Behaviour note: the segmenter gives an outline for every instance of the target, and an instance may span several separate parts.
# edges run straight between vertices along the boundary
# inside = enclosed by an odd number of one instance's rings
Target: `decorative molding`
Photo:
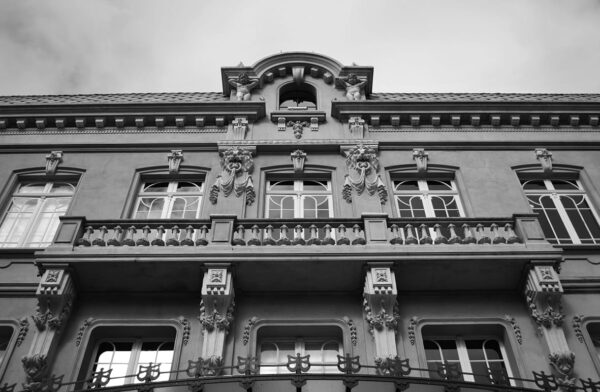
[[[183,316],[179,316],[177,320],[182,326],[183,330],[182,335],[182,343],[184,346],[188,344],[190,336],[191,330],[190,323],[188,319],[187,319]]]
[[[351,136],[352,136],[359,139],[363,139],[364,137],[365,127],[366,129],[365,121],[359,116],[357,117],[350,117],[348,122]]]
[[[258,317],[251,317],[247,322],[244,328],[244,329],[242,337],[242,341],[243,345],[247,345],[249,341],[250,337],[250,333],[252,329],[252,328],[256,323],[258,319],[256,318]]]
[[[212,204],[216,204],[218,199],[218,195],[221,190],[227,198],[233,192],[235,192],[235,196],[239,197],[245,194],[246,198],[246,204],[251,205],[255,199],[255,193],[252,178],[248,173],[252,171],[253,167],[253,162],[252,153],[244,148],[235,146],[226,150],[221,153],[221,163],[222,171],[211,188],[209,198]]]
[[[24,317],[19,320],[19,329],[16,341],[16,345],[17,347],[21,346],[21,345],[25,339],[29,330],[30,323],[29,322],[27,318],[28,317]]]
[[[411,344],[411,345],[415,345],[416,341],[416,327],[418,323],[419,320],[417,316],[414,316],[410,318],[408,328],[408,337]]]
[[[63,267],[47,269],[44,273],[38,286],[36,293],[38,300],[36,314],[31,317],[39,331],[43,331],[47,329],[58,331],[70,314],[73,306],[74,296],[74,288],[68,272]]]
[[[428,159],[428,153],[426,153],[424,149],[414,149],[412,154],[413,160],[415,160],[417,167],[417,172],[421,174],[425,173],[427,171]]]
[[[236,79],[229,79],[228,82],[230,86],[234,88],[236,92],[235,96],[237,101],[248,101],[252,99],[251,92],[259,83],[259,79],[253,78],[254,79],[249,78],[248,74],[242,71]]]
[[[505,320],[511,324],[515,337],[519,345],[522,345],[522,335],[521,330],[518,324],[517,323],[515,318],[510,315],[506,315],[505,314],[504,319]]]
[[[294,172],[298,173],[302,173],[304,169],[304,165],[307,155],[303,150],[297,149],[290,154],[294,169]]]
[[[584,315],[579,314],[581,315],[576,315],[573,317],[572,324],[573,329],[575,333],[575,335],[580,343],[584,343],[584,337],[583,333],[582,326]]]
[[[358,338],[356,326],[353,320],[348,317],[349,316],[344,316],[343,318],[344,322],[348,325],[350,333],[350,338],[353,346],[357,346]]]
[[[238,140],[244,140],[248,129],[248,120],[244,117],[235,117],[231,124],[232,126],[233,139]]]
[[[379,162],[377,156],[377,149],[366,145],[360,144],[345,150],[346,160],[346,165],[349,173],[345,177],[342,193],[344,200],[350,204],[352,201],[352,190],[356,191],[358,195],[362,194],[366,188],[369,195],[378,194],[380,201],[382,205],[386,203],[388,197],[388,193],[385,185],[377,173],[379,166]],[[354,173],[357,177],[353,178]]]
[[[305,67],[303,66],[294,66],[296,67],[292,67],[292,73],[293,79],[296,85],[301,85],[304,81],[304,75]]]
[[[233,313],[235,305],[234,301],[231,302],[226,312],[222,313],[215,308],[211,311],[207,313],[203,300],[201,300],[200,305],[200,314],[199,319],[204,330],[211,332],[216,329],[220,331],[228,332],[232,321],[233,321]]]
[[[171,150],[170,154],[167,155],[169,170],[169,174],[178,174],[180,165],[183,160],[183,154],[182,150]]]
[[[393,307],[393,311],[389,313],[386,309],[382,307],[378,312],[374,312],[369,305],[368,300],[364,298],[363,305],[365,312],[365,318],[369,326],[369,331],[372,335],[375,331],[373,330],[382,331],[384,327],[386,327],[397,332],[398,332],[401,319],[398,309],[398,305],[396,302]]]
[[[26,382],[22,384],[23,391],[28,392],[56,392],[62,384],[63,376],[58,377],[53,375],[48,376],[49,367],[45,356],[40,354],[35,354],[30,356],[26,356],[22,358],[22,363],[26,377]]]
[[[310,120],[310,130],[313,132],[317,132],[319,129],[319,119],[316,117],[311,117]]]
[[[94,319],[90,317],[83,322],[78,331],[78,333],[75,341],[75,345],[78,347],[80,346],[85,330],[90,326]]]
[[[45,169],[46,175],[54,175],[58,167],[59,163],[63,162],[62,161],[63,152],[61,151],[52,151],[47,155],[46,156],[46,165]]]
[[[573,391],[577,381],[577,378],[573,376],[575,356],[573,352],[564,352],[562,353],[551,353],[549,356],[550,364],[557,375],[557,382],[563,391]]]
[[[286,121],[285,117],[278,117],[277,120],[278,127],[278,131],[286,131],[287,128]]]
[[[544,148],[539,148],[535,149],[536,158],[540,163],[545,173],[551,173],[552,171],[552,153],[546,149]]]
[[[290,121],[286,123],[287,127],[292,127],[294,135],[296,139],[301,139],[303,134],[303,128],[309,126],[309,123],[305,121]]]

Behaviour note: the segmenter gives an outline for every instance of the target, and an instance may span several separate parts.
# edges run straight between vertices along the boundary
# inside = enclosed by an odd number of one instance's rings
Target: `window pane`
[[[470,360],[485,360],[483,349],[484,340],[466,340],[465,343],[467,349],[467,353]]]
[[[328,191],[327,184],[327,182],[315,181],[303,181],[303,191],[309,192],[314,191]]]
[[[294,181],[271,181],[270,184],[270,190],[277,191],[293,191],[294,189]]]
[[[72,184],[66,183],[54,183],[50,191],[50,193],[68,193],[70,194],[74,192],[75,188],[76,187]]]
[[[155,192],[166,193],[168,189],[169,183],[167,182],[161,182],[159,183],[151,183],[145,184],[145,189],[144,187],[143,192]]]
[[[522,186],[524,190],[547,190],[547,188],[543,180],[529,180],[531,181],[526,181],[522,182]]]
[[[194,196],[192,197],[175,197],[173,203],[172,209],[169,218],[178,219],[180,218],[189,219],[197,218],[198,213],[198,209],[200,205],[200,196]]]
[[[37,244],[40,245],[49,244],[52,240],[59,223],[59,217],[65,214],[66,211],[70,202],[70,197],[62,197],[60,198],[48,198],[43,201],[41,209],[32,228],[32,232],[28,241],[28,244],[33,245]]]
[[[426,357],[428,361],[433,360],[441,360],[440,348],[436,342],[431,340],[425,340],[424,342],[424,346],[426,354]]]
[[[494,340],[487,340],[485,343],[485,349],[486,355],[488,360],[496,360],[503,359],[498,341]]]
[[[488,367],[486,363],[487,362],[481,361],[483,362],[471,362],[471,366],[473,375],[475,382],[479,383],[488,384],[490,383],[490,381],[488,373]]]
[[[303,198],[304,216],[306,218],[322,218],[329,217],[329,200],[327,196],[306,196]]]
[[[179,182],[177,185],[177,192],[185,193],[194,192],[201,192],[202,188],[202,183],[200,182]]]
[[[21,184],[17,192],[20,193],[43,193],[46,184],[44,183],[36,183],[32,184]]]
[[[295,201],[294,203],[295,196],[273,196],[269,196],[269,207],[268,216],[275,219],[282,218],[294,218],[295,206],[294,208]]]
[[[20,241],[24,239],[27,228],[31,222],[33,214],[36,209],[39,199],[29,198],[22,198],[13,198],[12,203],[6,216],[0,227],[0,243],[4,246],[18,246]]]
[[[135,219],[157,219],[161,218],[162,212],[164,208],[165,202],[165,198],[161,197],[154,198],[150,197],[139,198],[137,211],[135,215]]]
[[[451,181],[430,180],[427,183],[428,189],[433,191],[438,190],[452,190],[452,188]]]
[[[414,180],[415,181],[401,181],[395,182],[395,189],[398,191],[419,191],[418,181]]]
[[[553,187],[557,190],[581,190],[578,186],[576,181],[558,180],[552,180]]]

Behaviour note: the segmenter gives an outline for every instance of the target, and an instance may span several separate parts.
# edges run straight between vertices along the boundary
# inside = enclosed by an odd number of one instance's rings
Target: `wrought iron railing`
[[[567,376],[559,377],[542,372],[532,372],[533,378],[529,379],[509,376],[505,369],[488,370],[488,374],[463,373],[458,363],[442,362],[434,369],[426,369],[411,366],[409,360],[396,357],[377,361],[372,365],[361,363],[359,356],[338,355],[336,364],[310,363],[310,355],[297,354],[294,356],[287,355],[287,363],[273,364],[260,364],[256,357],[237,357],[237,364],[233,366],[224,366],[221,360],[213,358],[189,360],[187,368],[178,370],[161,371],[161,363],[140,365],[136,374],[115,377],[111,377],[112,369],[98,369],[87,379],[70,382],[63,382],[63,376],[50,376],[33,380],[29,378],[18,391],[29,392],[81,392],[85,391],[112,392],[130,391],[151,392],[155,389],[176,386],[187,386],[191,392],[200,392],[206,384],[237,383],[243,389],[251,392],[257,381],[288,381],[300,392],[307,381],[317,380],[340,381],[348,392],[363,382],[393,383],[397,392],[407,390],[412,385],[430,385],[443,387],[445,392],[459,392],[461,387],[494,391],[506,391],[553,392],[559,390],[573,392],[600,392],[600,382],[571,378]],[[0,387],[0,392],[17,392],[17,383],[11,385],[5,384]],[[109,386],[111,381],[133,379],[137,382],[115,386]],[[338,372],[311,373],[312,366],[331,369]],[[176,380],[157,381],[164,374]],[[283,369],[285,373],[273,374],[272,368]],[[471,377],[479,382],[464,381],[464,376]],[[431,377],[421,377],[426,373]],[[226,371],[231,375],[223,375]]]

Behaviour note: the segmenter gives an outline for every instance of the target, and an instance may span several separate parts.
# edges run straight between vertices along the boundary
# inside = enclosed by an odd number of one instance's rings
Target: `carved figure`
[[[346,164],[349,174],[346,176],[343,188],[343,197],[348,203],[352,203],[352,190],[354,190],[360,195],[366,188],[370,196],[377,192],[379,196],[381,204],[385,204],[387,200],[387,191],[384,184],[379,175],[376,173],[379,167],[379,162],[377,156],[377,150],[368,146],[361,145],[357,145],[346,152]],[[358,174],[358,178],[353,178],[352,174]]]
[[[259,81],[258,79],[250,79],[247,73],[243,72],[238,76],[237,80],[229,79],[229,84],[236,89],[236,97],[238,101],[249,101],[251,98],[251,90],[255,88],[258,85]]]
[[[361,100],[363,96],[363,90],[368,80],[360,80],[356,74],[351,73],[347,77],[343,78],[339,78],[344,84],[346,91],[346,95],[347,99],[352,100]]]

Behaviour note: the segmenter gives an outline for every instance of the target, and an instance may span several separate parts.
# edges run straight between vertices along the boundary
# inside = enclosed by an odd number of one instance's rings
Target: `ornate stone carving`
[[[378,312],[374,312],[369,305],[366,298],[363,303],[365,312],[366,313],[365,318],[369,325],[369,330],[372,334],[374,330],[380,331],[383,330],[384,326],[388,328],[397,332],[399,328],[400,320],[401,320],[400,315],[398,311],[398,305],[394,303],[393,311],[390,313],[382,306]]]
[[[187,345],[189,341],[191,331],[190,322],[185,317],[181,316],[176,320],[182,325],[183,332],[182,330],[182,341],[183,345]]]
[[[232,321],[233,321],[233,313],[235,304],[233,300],[225,313],[220,312],[214,307],[211,312],[207,312],[203,300],[200,303],[200,314],[199,319],[204,329],[210,332],[216,329],[220,331],[228,332]]]
[[[49,376],[47,375],[48,371],[48,366],[46,358],[44,355],[37,354],[29,356],[22,357],[22,362],[26,377],[26,382],[22,384],[23,390],[27,392],[56,392],[62,383],[63,376],[56,377],[55,375]]]
[[[577,315],[573,317],[572,325],[576,336],[579,342],[582,343],[584,342],[584,338],[582,330],[583,315]]]
[[[294,135],[296,139],[300,139],[302,136],[304,127],[310,126],[309,125],[309,123],[305,121],[290,121],[287,123],[287,127],[292,127]]]
[[[298,149],[294,151],[290,154],[294,169],[294,172],[298,173],[302,173],[304,168],[304,165],[307,155],[304,151]]]
[[[61,151],[52,151],[47,155],[46,156],[46,165],[45,169],[46,175],[54,175],[56,171],[58,166],[62,161],[63,152]]]
[[[513,332],[517,341],[521,346],[522,344],[522,334],[519,326],[517,323],[515,318],[509,315],[505,315],[504,318],[506,321],[510,323],[513,329]]]
[[[181,163],[183,159],[183,155],[182,150],[171,150],[171,153],[167,155],[169,170],[169,174],[177,174],[179,171],[180,163]]]
[[[248,129],[248,121],[246,118],[238,117],[239,118],[235,118],[232,122],[232,125],[233,139],[238,140],[244,140]]]
[[[556,375],[557,381],[562,390],[566,392],[570,392],[574,391],[577,380],[573,373],[575,357],[574,353],[570,352],[565,352],[563,353],[553,353],[549,355],[550,364]]]
[[[388,194],[385,185],[377,173],[379,166],[376,149],[372,147],[360,144],[353,147],[346,151],[346,165],[349,173],[345,178],[343,189],[343,197],[348,203],[352,203],[352,189],[360,195],[366,188],[369,195],[378,194],[381,204],[385,204],[388,198]],[[357,174],[357,177],[352,176]]]
[[[26,317],[24,317],[19,320],[19,330],[16,341],[16,346],[19,347],[23,342],[26,337],[29,330],[30,323]]]
[[[426,153],[424,149],[414,149],[413,152],[412,157],[413,155],[413,160],[415,160],[417,167],[417,172],[422,174],[426,172],[427,170],[428,158],[428,153]]]
[[[411,345],[415,345],[416,341],[416,327],[418,323],[418,319],[415,315],[409,320],[408,331],[408,337],[411,344]]]
[[[236,99],[239,101],[247,101],[251,100],[251,92],[259,83],[259,79],[250,79],[246,72],[242,72],[237,79],[231,79],[228,81],[231,86],[236,89]]]
[[[356,326],[353,320],[346,316],[343,317],[344,322],[348,325],[350,331],[350,335],[351,341],[353,346],[356,346],[358,341],[357,336],[357,331]]]
[[[90,317],[83,322],[78,331],[78,333],[75,342],[75,344],[78,348],[80,346],[85,330],[89,327],[94,319]]]
[[[536,158],[540,163],[542,166],[544,172],[547,173],[551,173],[552,171],[552,153],[546,149],[542,148],[537,148],[539,149],[535,149]]]
[[[317,132],[319,128],[319,124],[318,119],[317,117],[311,117],[310,120],[310,130],[313,132]]]
[[[297,67],[292,67],[292,74],[294,82],[298,85],[301,85],[304,81],[304,73],[305,69],[304,66],[295,66]]]
[[[212,204],[216,204],[218,199],[218,195],[221,190],[227,198],[233,192],[235,192],[235,196],[239,197],[245,194],[246,198],[246,205],[252,204],[255,199],[255,193],[251,176],[248,174],[253,168],[252,152],[240,147],[233,147],[221,153],[221,163],[222,171],[211,188],[209,199]]]
[[[243,345],[247,345],[249,341],[250,337],[250,333],[253,327],[258,319],[255,317],[251,317],[247,322],[244,328],[244,333],[243,331],[242,339]]]
[[[64,322],[68,317],[71,311],[73,304],[73,286],[69,275],[63,268],[47,269],[43,274],[36,293],[38,300],[36,314],[31,317],[39,331],[43,331],[47,328],[54,330],[59,330]]]
[[[357,74],[350,73],[347,77],[343,77],[337,78],[346,89],[346,98],[349,100],[365,100],[364,88],[368,81],[367,79],[362,80],[358,78]]]
[[[361,139],[364,138],[364,134],[366,126],[365,124],[365,120],[364,120],[360,117],[350,117],[349,122],[348,121],[351,136]]]

